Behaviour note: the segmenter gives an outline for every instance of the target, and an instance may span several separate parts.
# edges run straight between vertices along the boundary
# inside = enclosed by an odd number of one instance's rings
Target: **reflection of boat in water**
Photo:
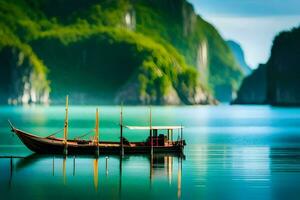
[[[151,185],[155,185],[155,179],[161,180],[161,176],[167,178],[163,180],[170,185],[173,184],[177,184],[177,194],[181,195],[181,180],[182,160],[184,159],[184,155],[174,154],[154,154],[153,156],[149,155],[140,155],[112,156],[108,157],[104,156],[97,157],[91,156],[57,156],[49,155],[33,154],[23,158],[15,158],[14,167],[10,167],[10,170],[14,169],[16,173],[21,175],[21,177],[15,176],[15,179],[22,177],[22,172],[29,173],[31,169],[36,172],[35,176],[41,176],[42,172],[44,177],[46,172],[51,176],[59,178],[62,185],[67,185],[74,184],[69,180],[74,180],[73,176],[84,177],[88,177],[89,183],[93,182],[94,190],[96,192],[107,184],[109,185],[113,184],[117,187],[120,196],[125,195],[122,191],[122,185],[128,182],[128,174],[125,173],[130,169],[136,165],[136,161],[149,164],[150,177],[144,170],[137,171],[136,173],[142,172],[142,176],[148,177],[149,182]],[[36,170],[40,168],[46,169],[48,170]],[[107,173],[110,167],[111,172]],[[147,164],[144,169],[148,169]],[[120,170],[117,174],[115,170]],[[84,170],[83,166],[88,167]],[[109,182],[113,180],[116,182]],[[85,182],[84,185],[88,185]]]
[[[85,155],[74,157],[76,156],[57,156],[51,155],[34,153],[26,157],[7,157],[7,159],[13,159],[17,160],[12,168],[15,168],[16,171],[22,171],[22,170],[38,164],[41,160],[52,160],[52,173],[54,176],[54,172],[55,160],[61,159],[64,161],[68,160],[73,159],[73,176],[75,176],[75,167],[76,163],[75,160],[80,159],[93,159],[94,172],[96,167],[97,169],[99,159],[105,159],[105,166],[105,170],[108,170],[108,166],[109,166],[106,162],[108,162],[109,158],[114,158],[120,160],[120,168],[122,168],[122,162],[130,162],[129,158],[132,156],[109,156],[111,157],[105,156],[98,157],[90,156],[83,156]],[[168,153],[164,154],[155,154],[147,156],[140,154],[136,154],[135,157],[144,157],[148,158],[153,174],[153,176],[161,176],[170,175],[174,164],[175,159],[185,159],[185,155],[181,154],[173,153]],[[94,161],[97,160],[97,162]]]
[[[66,112],[64,130],[64,138],[57,138],[53,136],[59,132],[57,132],[46,137],[42,137],[32,134],[26,132],[16,128],[9,122],[11,129],[29,149],[37,153],[50,154],[97,154],[101,153],[106,154],[119,154],[146,153],[153,152],[157,153],[172,152],[182,152],[185,145],[182,135],[183,126],[152,126],[151,119],[151,109],[150,112],[150,126],[124,126],[122,120],[122,111],[121,109],[120,122],[120,142],[100,141],[99,138],[99,127],[98,108],[96,112],[96,124],[95,129],[91,130],[96,133],[92,140],[87,140],[79,139],[88,134],[72,139],[68,139],[68,98],[67,96],[66,105]],[[133,130],[140,130],[149,131],[149,136],[145,142],[130,142],[125,138],[123,136],[123,127]],[[178,139],[174,141],[173,138],[173,130],[180,130],[180,134],[178,134]]]

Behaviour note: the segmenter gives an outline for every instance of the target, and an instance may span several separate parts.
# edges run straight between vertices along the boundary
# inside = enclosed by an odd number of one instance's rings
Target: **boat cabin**
[[[176,143],[184,143],[184,141],[182,137],[182,134],[183,126],[135,126],[125,126],[127,129],[132,130],[144,130],[149,131],[149,136],[146,141],[145,144],[147,146],[151,146],[155,147],[162,146],[172,146]],[[176,140],[173,139],[173,136],[174,130],[177,130],[178,136]]]

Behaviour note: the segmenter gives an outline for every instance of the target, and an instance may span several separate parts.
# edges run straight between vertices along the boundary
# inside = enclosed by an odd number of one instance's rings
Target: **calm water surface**
[[[61,156],[41,156],[34,154],[24,147],[18,138],[10,133],[7,123],[8,118],[19,128],[42,136],[46,136],[63,127],[64,113],[64,107],[0,107],[0,156],[17,156],[21,158],[0,158],[0,199],[7,199],[144,199],[264,199],[300,199],[300,109],[286,108],[275,108],[264,106],[219,106],[215,107],[205,106],[200,107],[192,106],[190,107],[153,107],[153,124],[160,125],[185,125],[184,136],[187,142],[183,158],[172,155],[136,156],[126,156],[122,157],[102,155],[97,159],[91,156],[69,156],[65,159]],[[95,106],[70,106],[69,137],[75,137],[90,131],[94,125]],[[102,106],[100,110],[100,140],[113,140],[118,141],[119,133],[119,107]],[[124,123],[130,125],[148,125],[148,107],[124,107]],[[146,139],[148,133],[125,130],[125,137],[131,141],[137,141]]]

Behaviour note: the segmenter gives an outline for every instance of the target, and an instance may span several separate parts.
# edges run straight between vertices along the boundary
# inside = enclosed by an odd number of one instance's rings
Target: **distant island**
[[[236,92],[244,76],[243,70],[233,52],[215,28],[195,13],[192,5],[185,0],[138,0],[20,0],[16,1],[2,0],[0,4],[0,64],[1,68],[0,89],[0,104],[46,103],[50,101],[54,104],[63,103],[64,97],[68,93],[72,98],[74,103],[100,103],[153,104],[163,105],[168,104],[214,104],[218,101],[230,101],[232,94]]]
[[[261,64],[252,74],[245,78],[238,92],[238,97],[232,102],[235,104],[268,104],[273,105],[296,106],[300,105],[300,39],[300,26],[289,31],[283,31],[274,39],[270,58],[266,64]]]
[[[227,43],[227,44],[232,51],[236,59],[244,74],[247,75],[251,74],[252,70],[250,66],[246,63],[244,52],[242,48],[239,43],[236,42],[232,40],[228,40]]]

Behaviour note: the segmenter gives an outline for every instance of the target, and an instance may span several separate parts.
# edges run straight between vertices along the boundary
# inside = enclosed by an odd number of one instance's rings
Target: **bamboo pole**
[[[121,199],[122,195],[122,158],[123,160],[122,156],[120,156],[119,161],[119,199]]]
[[[95,139],[97,143],[99,140],[99,111],[97,107],[96,111],[96,115],[95,130]]]
[[[64,130],[64,141],[63,139],[64,145],[64,152],[63,152],[66,156],[67,154],[67,146],[68,130],[68,94],[66,97],[66,102],[65,115]]]
[[[183,127],[181,123],[181,137],[180,135],[181,141],[181,147],[183,147]]]
[[[97,107],[96,110],[96,115],[95,130],[95,136],[96,152],[96,156],[99,156],[99,111]]]
[[[13,174],[13,157],[10,157],[10,174],[9,185],[11,186]]]
[[[122,157],[124,154],[123,139],[123,104],[121,104],[120,117],[120,145],[121,149],[120,153]]]
[[[53,156],[52,167],[52,176],[56,175],[54,174],[55,166],[55,162],[54,164],[55,160],[55,156]]]
[[[66,161],[67,157],[65,156],[63,159],[63,182],[65,186],[66,184]]]
[[[109,157],[106,157],[106,177],[108,174],[108,161]]]
[[[76,166],[75,162],[76,160],[75,161],[76,157],[75,154],[73,157],[73,176],[75,176],[75,171],[76,169],[75,170]]]
[[[94,177],[94,187],[96,192],[98,192],[99,176],[99,169],[98,164],[99,166],[98,162],[98,158],[95,158],[93,162],[94,174],[93,179]]]
[[[180,157],[182,156],[178,157],[178,167],[177,182],[177,198],[180,199],[181,199],[181,188],[182,184],[181,186],[182,182],[182,157]]]
[[[150,140],[151,152],[151,156],[153,153],[153,142],[152,127],[152,110],[150,105],[150,117],[149,121],[150,129]]]
[[[154,169],[153,171],[154,165],[153,167],[154,161],[153,163],[154,158],[152,153],[150,156],[150,189],[152,186],[153,179],[152,181],[153,177],[153,175]]]

